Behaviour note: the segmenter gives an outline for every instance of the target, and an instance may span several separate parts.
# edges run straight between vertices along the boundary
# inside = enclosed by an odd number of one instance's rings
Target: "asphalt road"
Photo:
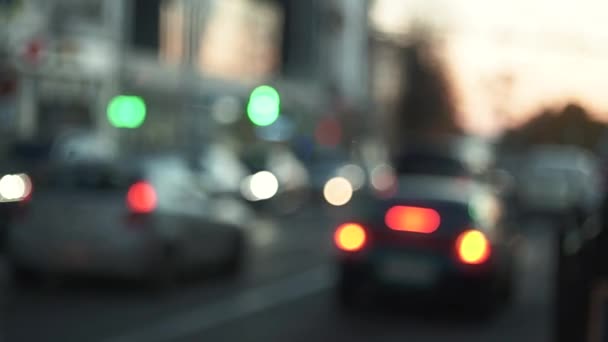
[[[81,281],[58,284],[49,288],[20,291],[7,318],[7,341],[46,341],[71,342],[94,341],[112,342],[195,341],[403,341],[550,341],[551,327],[554,258],[552,254],[550,229],[536,223],[521,223],[526,226],[525,243],[518,261],[521,267],[514,303],[491,319],[463,319],[459,312],[449,312],[437,307],[438,315],[429,314],[434,309],[421,311],[404,303],[398,310],[375,308],[365,312],[347,313],[338,309],[332,299],[333,273],[331,263],[331,220],[320,210],[310,210],[293,217],[271,220],[258,225],[250,235],[254,247],[246,270],[236,278],[212,278],[181,284],[169,293],[160,294],[144,291],[131,284]]]

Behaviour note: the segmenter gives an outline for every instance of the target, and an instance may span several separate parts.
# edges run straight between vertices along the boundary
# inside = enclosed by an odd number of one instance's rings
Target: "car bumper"
[[[409,274],[406,269],[401,275],[385,271],[382,263],[375,259],[341,258],[338,264],[340,282],[376,289],[383,293],[399,293],[403,294],[412,293],[451,297],[467,294],[476,295],[498,287],[503,279],[502,275],[507,273],[500,271],[498,267],[489,264],[480,266],[476,265],[458,265],[445,260],[435,259],[435,263],[431,262],[432,271],[415,270]]]
[[[48,273],[126,277],[139,277],[149,273],[154,267],[153,263],[160,251],[144,241],[135,240],[114,242],[67,240],[62,241],[56,240],[47,240],[28,238],[20,238],[12,236],[9,242],[9,254],[12,264],[32,270]]]

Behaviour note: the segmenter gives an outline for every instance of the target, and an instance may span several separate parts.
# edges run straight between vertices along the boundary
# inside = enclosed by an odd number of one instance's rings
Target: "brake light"
[[[134,184],[129,188],[127,195],[127,205],[130,210],[135,213],[142,214],[151,213],[156,209],[157,203],[157,195],[155,190],[153,186],[146,182],[142,181]]]
[[[367,236],[365,230],[361,225],[354,223],[347,223],[339,226],[335,233],[334,237],[334,241],[337,247],[343,251],[354,252],[361,250],[364,246],[367,240]]]
[[[491,253],[490,243],[486,237],[481,231],[475,230],[468,230],[459,235],[456,244],[457,252],[460,261],[466,264],[481,264],[487,261]]]
[[[435,209],[407,206],[394,206],[388,210],[385,216],[385,224],[391,229],[401,231],[430,234],[437,230],[441,222],[440,214]]]

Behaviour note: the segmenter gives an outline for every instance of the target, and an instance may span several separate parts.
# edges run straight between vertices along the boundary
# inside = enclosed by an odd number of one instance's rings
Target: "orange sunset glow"
[[[494,135],[501,132],[504,128],[521,124],[542,107],[549,106],[560,106],[569,101],[577,101],[596,113],[598,119],[608,122],[608,97],[603,94],[608,72],[608,24],[602,16],[608,11],[608,3],[600,0],[572,1],[528,0],[457,0],[451,1],[429,0],[377,0],[372,8],[370,19],[374,29],[390,33],[405,33],[413,19],[426,21],[439,33],[445,46],[445,57],[459,94],[461,109],[461,124],[471,132],[486,135]]]

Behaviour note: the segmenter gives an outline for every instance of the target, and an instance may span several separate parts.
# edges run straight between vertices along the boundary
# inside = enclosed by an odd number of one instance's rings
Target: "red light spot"
[[[364,246],[367,239],[365,229],[361,225],[353,223],[349,223],[339,226],[334,235],[334,241],[337,247],[345,251],[351,252],[355,252],[361,250]]]
[[[39,40],[33,40],[26,46],[24,54],[24,57],[27,61],[28,62],[33,64],[39,62],[41,58],[42,52],[44,47],[43,43]]]
[[[456,244],[458,255],[461,262],[468,264],[481,264],[488,260],[491,250],[489,242],[483,233],[477,230],[469,230],[462,233],[457,239]]]
[[[433,209],[407,206],[394,206],[388,210],[385,216],[385,222],[388,227],[394,230],[404,231],[429,234],[437,230],[441,221],[439,213]]]
[[[135,213],[149,213],[155,210],[157,205],[157,197],[156,192],[152,185],[146,182],[139,182],[132,185],[129,190],[127,196],[127,204],[130,210]]]
[[[315,133],[315,137],[317,142],[321,145],[333,147],[339,145],[342,139],[342,129],[340,123],[337,119],[327,118],[320,121],[316,128]]]

